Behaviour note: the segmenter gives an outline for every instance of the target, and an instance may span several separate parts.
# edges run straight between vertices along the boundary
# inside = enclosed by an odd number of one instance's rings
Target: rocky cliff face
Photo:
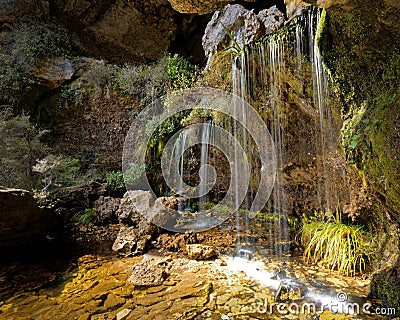
[[[362,3],[350,2],[346,5],[333,7],[327,10],[327,34],[321,40],[325,61],[331,73],[332,82],[341,101],[342,106],[341,111],[344,122],[342,130],[343,139],[342,143],[348,162],[354,164],[360,171],[371,192],[375,194],[377,207],[383,206],[375,212],[388,212],[392,222],[399,224],[400,220],[400,193],[398,160],[400,155],[397,120],[400,116],[398,104],[400,81],[400,24],[398,20],[394,21],[392,14],[399,16],[399,4],[388,1],[367,1]],[[388,219],[382,216],[376,221]]]
[[[280,8],[285,4],[285,18],[290,19],[304,6],[310,3],[326,9],[325,31],[320,38],[322,52],[338,99],[334,107],[343,126],[336,134],[340,135],[342,159],[359,173],[364,185],[355,182],[354,193],[364,189],[372,198],[372,206],[364,214],[364,219],[369,220],[376,233],[385,234],[381,250],[383,261],[399,250],[398,232],[400,223],[400,169],[398,164],[400,157],[400,97],[400,2],[396,0],[306,0],[286,0],[273,2]],[[179,50],[203,63],[203,57],[200,46],[206,23],[211,19],[211,15],[200,17],[194,14],[207,14],[222,10],[214,16],[214,35],[208,33],[205,39],[208,55],[212,56],[218,51],[231,44],[231,40],[218,23],[223,22],[240,36],[241,30],[235,24],[239,19],[242,25],[248,23],[249,31],[255,33],[244,42],[251,42],[267,30],[266,25],[262,26],[259,10],[250,11],[242,8],[221,19],[231,8],[241,7],[229,0],[180,1],[176,0],[136,0],[132,1],[114,0],[89,1],[85,0],[6,0],[0,2],[0,23],[2,30],[14,29],[18,18],[31,16],[54,17],[79,35],[81,40],[93,54],[118,63],[132,62],[141,63],[155,60],[168,50]],[[67,121],[60,121],[60,136],[66,133],[72,145],[88,147],[88,154],[113,153],[119,158],[125,130],[129,125],[129,113],[132,109],[132,101],[108,96],[106,89],[98,99],[80,109],[73,109]],[[46,90],[51,91],[81,76],[71,69],[69,60],[56,60],[51,67],[49,62],[37,66],[37,77]],[[293,107],[302,105],[300,100],[289,105],[291,125],[288,141],[299,146],[294,150],[300,150],[304,141],[299,141],[298,136],[312,139],[299,124],[311,122],[305,111]],[[310,197],[313,180],[304,161],[304,169],[288,166],[287,174],[294,184],[303,184],[304,188],[292,190],[293,196]],[[16,219],[22,230],[39,222],[41,215],[37,208],[31,211],[31,199],[14,213],[20,218],[20,212],[33,212],[32,222]],[[41,101],[39,111],[50,110],[54,105],[53,97],[60,92],[50,92]],[[8,201],[13,204],[7,206],[18,208],[19,191],[10,191]],[[290,83],[285,83],[288,100],[298,98]],[[259,6],[266,1],[239,1],[246,6]],[[49,67],[63,69],[59,78],[49,71]],[[7,230],[3,242],[14,237],[13,232]],[[50,114],[43,119],[53,119],[55,114]],[[99,146],[99,150],[90,150],[93,145]],[[299,210],[304,209],[304,200],[301,206],[295,208]],[[348,174],[349,181],[357,178]],[[225,75],[225,80],[230,79],[230,75]]]

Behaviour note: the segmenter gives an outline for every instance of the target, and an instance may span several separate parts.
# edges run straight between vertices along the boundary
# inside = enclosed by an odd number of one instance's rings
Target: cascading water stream
[[[247,134],[246,130],[247,126],[247,109],[244,105],[247,96],[249,92],[249,70],[250,64],[248,60],[249,56],[244,53],[233,60],[232,69],[233,93],[241,98],[233,104],[235,117],[243,124],[239,126],[236,120],[233,124],[233,135],[242,147],[247,157],[250,158],[250,153]],[[237,254],[240,256],[249,256],[253,254],[255,246],[254,242],[251,237],[245,235],[249,233],[250,227],[250,221],[248,215],[241,216],[240,209],[236,213],[237,245]],[[234,154],[234,175],[237,177],[240,175],[239,170],[243,169],[239,165],[238,156],[239,158],[239,151],[235,147]],[[249,200],[246,196],[244,203],[237,203],[238,200],[236,199],[235,207],[240,208],[249,209]],[[236,181],[235,190],[236,194],[239,194],[240,184],[241,182],[238,178]],[[252,194],[251,186],[249,186],[248,195]]]
[[[329,150],[329,146],[333,144],[333,137],[331,127],[332,121],[327,75],[324,68],[316,37],[316,33],[314,33],[313,40],[313,48],[311,56],[312,57],[313,75],[314,99],[314,103],[317,107],[319,111],[320,128],[319,129],[320,134],[318,137],[317,145],[319,144],[322,159],[321,163],[324,179],[319,190],[322,190],[325,202],[320,205],[324,206],[327,212],[328,211],[334,212],[335,199],[335,195],[332,191],[331,180],[326,165],[326,161]],[[319,14],[314,16],[314,20],[309,24],[316,26],[317,32],[320,25],[321,15]],[[311,20],[313,16],[310,12],[309,16]]]
[[[209,181],[209,162],[210,146],[214,144],[214,125],[212,120],[208,120],[203,128],[202,132],[201,145],[201,150],[200,165],[199,176],[201,184],[200,185],[200,194],[204,196],[199,197],[199,205],[200,211],[206,210],[206,205],[208,198],[206,194],[207,192],[208,185],[210,185],[211,181]]]
[[[270,234],[270,240],[274,245],[269,251],[273,254],[281,255],[287,253],[289,238],[287,220],[289,212],[288,200],[286,192],[286,184],[285,169],[287,164],[286,155],[287,150],[291,147],[285,137],[285,132],[289,125],[286,117],[287,111],[284,102],[284,93],[282,88],[285,84],[285,73],[290,72],[285,65],[286,59],[291,59],[292,63],[297,71],[296,76],[301,83],[308,80],[306,70],[306,56],[311,64],[312,80],[312,112],[317,115],[315,119],[315,136],[316,164],[323,176],[317,183],[315,208],[326,211],[334,211],[335,195],[331,187],[329,172],[326,166],[327,157],[334,140],[332,133],[332,119],[330,107],[327,77],[319,50],[317,40],[318,29],[321,21],[321,11],[310,6],[298,19],[298,24],[292,30],[290,35],[282,36],[273,36],[262,43],[250,47],[238,57],[234,57],[232,67],[234,93],[245,100],[258,99],[254,90],[256,86],[262,93],[262,95],[268,97],[267,101],[263,101],[264,108],[269,110],[269,127],[275,144],[277,164],[276,183],[267,206],[273,230]],[[250,155],[245,130],[234,123],[233,134],[249,156]],[[249,219],[242,222],[237,218],[238,230],[244,229],[249,230]],[[235,114],[246,124],[246,115],[240,114],[241,106],[235,105]],[[244,239],[238,236],[238,247]],[[309,141],[311,145],[314,141]]]
[[[180,172],[179,173],[181,177],[184,177],[185,173],[185,159],[186,161],[185,152],[188,140],[188,136],[187,132],[184,131],[179,137],[176,148],[175,149],[175,162],[176,160],[178,164],[179,163],[180,168]],[[183,180],[180,180],[180,182],[176,191],[178,194],[182,194],[184,190],[183,189]]]
[[[298,36],[298,30],[296,27],[296,44],[298,56],[308,56],[312,67],[313,104],[319,115],[319,122],[316,122],[316,130],[315,141],[316,149],[319,150],[320,158],[316,160],[319,168],[323,173],[323,180],[319,182],[317,193],[319,208],[325,211],[335,212],[338,201],[337,195],[333,189],[329,170],[327,168],[327,160],[329,157],[330,149],[334,142],[334,137],[332,133],[333,123],[328,86],[328,78],[323,63],[318,42],[318,36],[321,26],[322,12],[316,8],[312,8],[305,15],[301,16],[300,22],[304,25],[306,30]],[[298,69],[302,71],[301,58],[298,58]],[[304,49],[308,46],[308,50]]]

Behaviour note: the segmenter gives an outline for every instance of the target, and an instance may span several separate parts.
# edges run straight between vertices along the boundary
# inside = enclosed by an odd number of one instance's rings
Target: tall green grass
[[[315,263],[320,261],[326,266],[332,270],[336,270],[340,273],[348,276],[363,272],[372,254],[372,245],[370,235],[365,231],[363,227],[353,224],[346,224],[341,221],[341,217],[338,213],[336,217],[330,214],[320,215],[320,219],[304,219],[301,231],[301,241],[305,249],[304,254],[304,258],[308,263],[312,262]],[[323,219],[328,217],[327,222]]]

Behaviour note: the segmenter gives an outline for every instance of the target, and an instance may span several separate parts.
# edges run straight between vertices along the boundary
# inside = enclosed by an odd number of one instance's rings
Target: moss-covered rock
[[[344,123],[342,130],[343,136],[343,145],[348,161],[356,165],[364,177],[365,181],[383,204],[395,214],[395,220],[399,221],[400,203],[400,169],[398,165],[398,161],[400,154],[398,130],[396,123],[400,115],[399,107],[400,83],[400,24],[388,26],[382,18],[382,14],[387,6],[387,2],[364,1],[349,7],[335,7],[327,11],[328,34],[321,39],[324,56],[337,94],[340,98],[342,103],[342,116]]]
[[[320,39],[325,62],[329,70],[334,89],[341,102],[341,114],[343,119],[342,136],[342,147],[348,163],[353,165],[358,171],[363,180],[364,185],[372,198],[372,205],[369,211],[364,212],[364,219],[368,220],[374,233],[380,235],[375,267],[379,269],[374,276],[371,286],[372,295],[383,299],[387,306],[399,308],[398,265],[388,262],[393,254],[398,254],[399,248],[398,229],[400,222],[400,169],[399,165],[400,151],[400,128],[398,124],[400,116],[400,21],[394,17],[399,15],[400,5],[394,1],[350,1],[345,5],[328,8],[326,21],[327,31]]]
[[[371,281],[369,297],[374,298],[378,298],[382,299],[382,307],[389,308],[390,312],[390,316],[388,318],[390,319],[400,315],[400,259],[398,254],[393,254],[387,265],[383,268],[376,272],[375,272]]]

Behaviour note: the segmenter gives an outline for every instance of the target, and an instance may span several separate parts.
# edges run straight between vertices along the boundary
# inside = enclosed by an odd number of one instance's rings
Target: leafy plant
[[[106,173],[106,179],[107,183],[110,188],[111,195],[112,194],[114,194],[119,195],[123,193],[125,189],[125,186],[124,179],[122,171],[112,171]]]
[[[182,126],[185,126],[196,123],[202,123],[206,121],[209,117],[211,117],[212,112],[208,109],[197,108],[192,110],[191,110],[190,114],[186,117],[183,118],[180,122]]]
[[[77,82],[74,82],[74,83],[62,86],[60,94],[57,100],[57,105],[62,108],[71,108],[71,106],[81,106],[83,105],[84,97],[84,93],[81,89]]]
[[[22,95],[28,91],[29,91],[33,83],[33,79],[25,72],[25,66],[13,57],[12,54],[7,53],[0,50],[0,103],[13,105],[18,103]]]
[[[242,34],[242,41],[243,45],[240,45],[236,38],[234,36],[225,25],[221,23],[222,26],[229,38],[231,42],[231,45],[217,52],[215,55],[218,56],[232,55],[236,57],[240,57],[243,53],[247,52],[248,48],[249,47],[245,45],[244,35],[244,31]]]
[[[170,134],[174,132],[177,125],[176,122],[178,121],[174,117],[170,117],[166,119],[161,123],[160,122],[160,118],[156,117],[153,118],[153,119],[149,121],[146,125],[145,131],[147,135],[151,138],[150,144],[154,144],[158,141],[162,140]]]
[[[166,61],[166,73],[169,79],[172,83],[174,88],[188,88],[195,81],[197,69],[188,60],[177,54],[168,57]]]
[[[12,43],[12,49],[13,55],[29,64],[34,63],[37,58],[48,58],[60,56],[67,56],[76,50],[79,46],[75,40],[71,37],[69,32],[64,28],[50,21],[44,21],[36,19],[31,19],[18,26],[9,36]]]
[[[348,132],[343,132],[343,140],[344,144],[348,146],[350,149],[354,150],[359,144],[362,140],[362,138],[361,134],[355,134],[353,135]]]
[[[139,100],[143,100],[143,104],[149,100],[147,97],[157,98],[163,95],[168,84],[169,80],[166,71],[167,62],[165,57],[153,64],[149,65],[136,66],[125,64],[118,72],[116,76],[116,86],[126,95],[138,98]]]
[[[89,90],[97,94],[103,94],[105,93],[115,86],[116,79],[118,75],[119,68],[114,65],[96,62],[91,64],[91,69],[83,75],[83,79],[84,83]]]
[[[316,262],[320,261],[329,268],[345,275],[353,275],[364,270],[372,254],[370,237],[368,233],[364,231],[363,227],[352,224],[348,224],[342,223],[340,214],[336,213],[336,217],[329,213],[320,213],[315,215],[314,219],[304,218],[301,233],[301,241],[305,248],[304,257],[307,262]]]

